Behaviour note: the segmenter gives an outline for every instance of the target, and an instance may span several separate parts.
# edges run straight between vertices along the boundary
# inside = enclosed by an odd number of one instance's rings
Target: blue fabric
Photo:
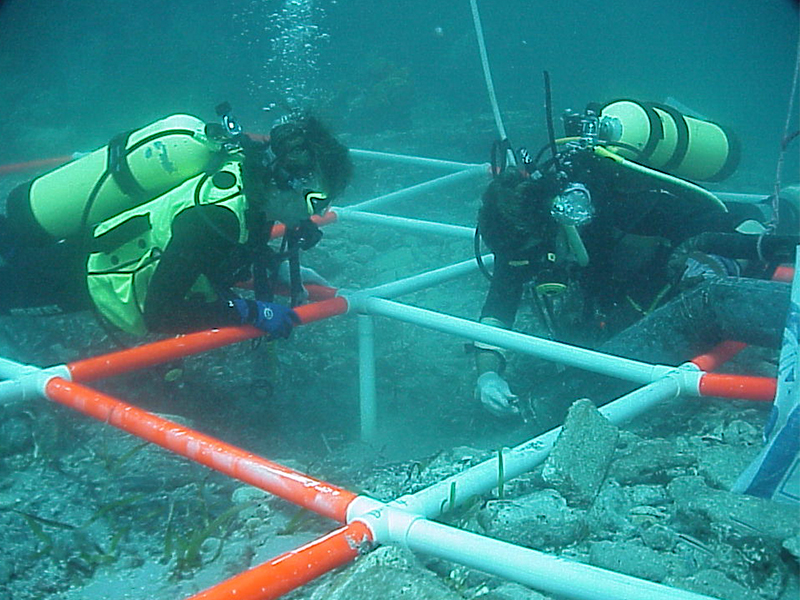
[[[798,340],[800,336],[800,307],[797,296],[800,289],[800,280],[796,273],[792,299],[785,329],[778,370],[776,398],[765,429],[766,445],[756,458],[740,476],[732,490],[780,502],[800,504],[800,386],[797,378],[800,367],[800,357],[798,353]]]

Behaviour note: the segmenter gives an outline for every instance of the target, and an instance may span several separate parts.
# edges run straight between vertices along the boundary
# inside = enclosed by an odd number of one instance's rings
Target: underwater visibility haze
[[[788,600],[799,598],[800,521],[794,508],[727,491],[761,449],[770,404],[708,398],[672,399],[627,427],[610,425],[588,403],[576,404],[570,418],[597,429],[523,477],[504,481],[502,451],[550,429],[541,416],[497,420],[474,397],[475,365],[465,340],[391,319],[374,320],[379,433],[372,441],[360,440],[358,320],[346,315],[297,328],[289,340],[247,342],[94,383],[102,391],[290,467],[384,502],[418,491],[481,461],[500,457],[497,484],[455,508],[442,501],[443,522],[520,545],[721,600]],[[279,118],[297,109],[312,111],[350,148],[487,164],[496,133],[469,0],[72,0],[0,0],[0,206],[12,190],[46,170],[3,170],[3,166],[94,151],[115,136],[178,113],[216,122],[215,107],[227,101],[247,133],[267,134]],[[333,523],[43,399],[29,399],[0,408],[0,600],[183,599],[331,531]],[[497,101],[512,146],[538,149],[548,142],[543,71],[549,74],[557,136],[564,111],[625,98],[663,103],[730,128],[742,144],[739,168],[725,182],[707,184],[710,191],[771,195],[784,134],[798,130],[798,102],[789,110],[798,53],[798,3],[791,0],[734,0],[725,2],[477,0]],[[411,599],[554,600],[559,599],[453,563],[385,546],[350,566],[285,596],[297,600],[380,599]],[[387,228],[345,219],[324,229],[321,242],[303,255],[303,262],[343,291],[369,288],[474,257],[472,241]],[[65,364],[142,342],[110,332],[88,314],[56,317],[0,316],[0,357],[40,367]],[[387,213],[474,228],[489,174],[385,206]],[[434,168],[356,158],[352,183],[333,205],[345,207],[443,175]],[[489,284],[476,273],[399,299],[423,308],[477,321]],[[545,393],[570,395],[569,372],[540,360],[516,356],[507,368],[528,403]],[[747,348],[730,370],[774,378],[780,347]],[[800,183],[800,155],[796,138],[783,155],[782,184],[790,188]],[[527,294],[517,328],[548,338]],[[593,470],[600,477],[590,492],[577,480]],[[593,449],[593,457],[580,456],[581,444]],[[575,481],[558,475],[573,468]]]

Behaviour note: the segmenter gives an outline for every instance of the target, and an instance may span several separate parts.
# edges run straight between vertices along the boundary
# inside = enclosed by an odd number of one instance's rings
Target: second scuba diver
[[[133,334],[186,332],[221,326],[250,324],[275,337],[287,337],[299,319],[290,306],[273,301],[275,283],[288,283],[295,305],[303,293],[301,277],[308,283],[323,282],[313,270],[299,267],[298,252],[314,245],[322,235],[310,218],[324,213],[333,199],[344,190],[352,170],[348,152],[313,116],[294,115],[275,124],[268,137],[244,134],[224,104],[217,108],[223,124],[208,124],[188,115],[174,115],[145,128],[118,136],[107,146],[14,189],[8,199],[6,217],[0,217],[0,277],[7,282],[0,293],[0,311],[5,314],[55,314],[93,308],[117,328]],[[281,251],[267,246],[276,220],[287,226]],[[232,290],[236,282],[253,280],[254,298],[243,297]]]
[[[743,223],[755,228],[765,215],[757,205],[726,205],[695,184],[642,165],[647,164],[698,179],[720,180],[732,172],[738,159],[736,144],[730,134],[715,124],[685,117],[669,107],[621,100],[603,107],[590,107],[583,116],[568,112],[564,120],[568,137],[545,146],[535,159],[522,150],[519,169],[494,168],[495,178],[484,193],[478,219],[478,231],[495,256],[494,270],[479,320],[484,324],[512,329],[525,286],[529,283],[542,319],[556,339],[589,345],[619,331],[690,285],[717,275],[761,276],[777,263],[791,258],[798,235],[751,235],[738,232]],[[473,344],[478,374],[476,394],[485,408],[497,416],[519,413],[518,399],[503,376],[506,361],[502,349],[479,343]],[[578,289],[583,308],[569,316],[557,308]],[[552,157],[540,159],[551,148]]]

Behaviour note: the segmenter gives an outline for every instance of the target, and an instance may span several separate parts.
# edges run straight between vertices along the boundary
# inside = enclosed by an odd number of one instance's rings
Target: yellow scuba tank
[[[720,181],[731,175],[737,168],[740,156],[739,144],[732,132],[715,123],[684,115],[674,108],[666,105],[628,100],[619,100],[605,105],[600,112],[600,139],[607,142],[617,154],[650,167],[687,179],[703,181]]]
[[[56,239],[79,235],[85,232],[86,228],[157,197],[207,169],[220,150],[220,145],[208,139],[205,134],[205,122],[193,116],[177,114],[158,121],[140,129],[115,136],[108,145],[39,177],[31,182],[28,193],[29,216],[41,233]]]

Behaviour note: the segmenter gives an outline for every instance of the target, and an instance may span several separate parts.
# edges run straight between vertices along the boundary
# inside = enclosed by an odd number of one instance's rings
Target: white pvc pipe
[[[652,364],[620,357],[495,327],[456,317],[375,297],[360,298],[351,305],[358,311],[392,318],[405,322],[412,323],[431,329],[539,357],[548,360],[617,378],[643,384],[650,383],[671,371],[674,367]]]
[[[458,171],[483,166],[479,164],[445,160],[383,152],[351,148],[349,152],[353,157],[386,162],[436,168],[453,171]]]
[[[439,517],[443,507],[457,506],[470,499],[487,493],[498,486],[499,471],[498,456],[494,457],[466,470],[451,476],[418,492],[398,498],[388,505],[430,518]],[[600,412],[613,424],[620,425],[648,411],[665,400],[677,396],[681,388],[679,378],[668,376],[627,394],[600,408]],[[550,453],[562,427],[557,427],[513,448],[503,450],[503,482],[511,480],[531,470],[543,462]]]
[[[357,319],[358,325],[359,373],[361,440],[367,442],[374,442],[376,437],[377,409],[374,339],[374,317],[367,315],[358,315]]]
[[[720,199],[727,202],[745,203],[750,204],[766,203],[770,197],[770,193],[762,194],[743,193],[723,192],[715,192],[715,195]]]
[[[422,194],[434,192],[459,182],[479,177],[489,178],[489,166],[487,164],[476,167],[467,169],[422,183],[364,201],[347,207],[360,210],[364,210],[368,208],[373,208],[390,203],[409,199]]]
[[[410,523],[405,539],[408,548],[416,552],[422,552],[514,581],[552,595],[573,600],[714,600],[710,597],[602,569],[594,566],[563,558],[551,556],[537,551],[493,539],[424,519],[417,519]]]
[[[4,358],[0,358],[0,379],[14,379],[39,370],[38,368]]]
[[[383,225],[419,233],[442,235],[472,240],[475,232],[474,228],[442,223],[381,214],[348,209],[348,207],[336,209],[337,217],[337,222],[349,221],[377,225]]]
[[[477,261],[474,258],[426,272],[356,292],[347,296],[351,311],[364,312],[361,306],[366,299],[373,296],[391,298],[415,292],[473,272],[478,268]],[[493,255],[484,255],[482,261],[488,266],[492,266],[494,259]]]

